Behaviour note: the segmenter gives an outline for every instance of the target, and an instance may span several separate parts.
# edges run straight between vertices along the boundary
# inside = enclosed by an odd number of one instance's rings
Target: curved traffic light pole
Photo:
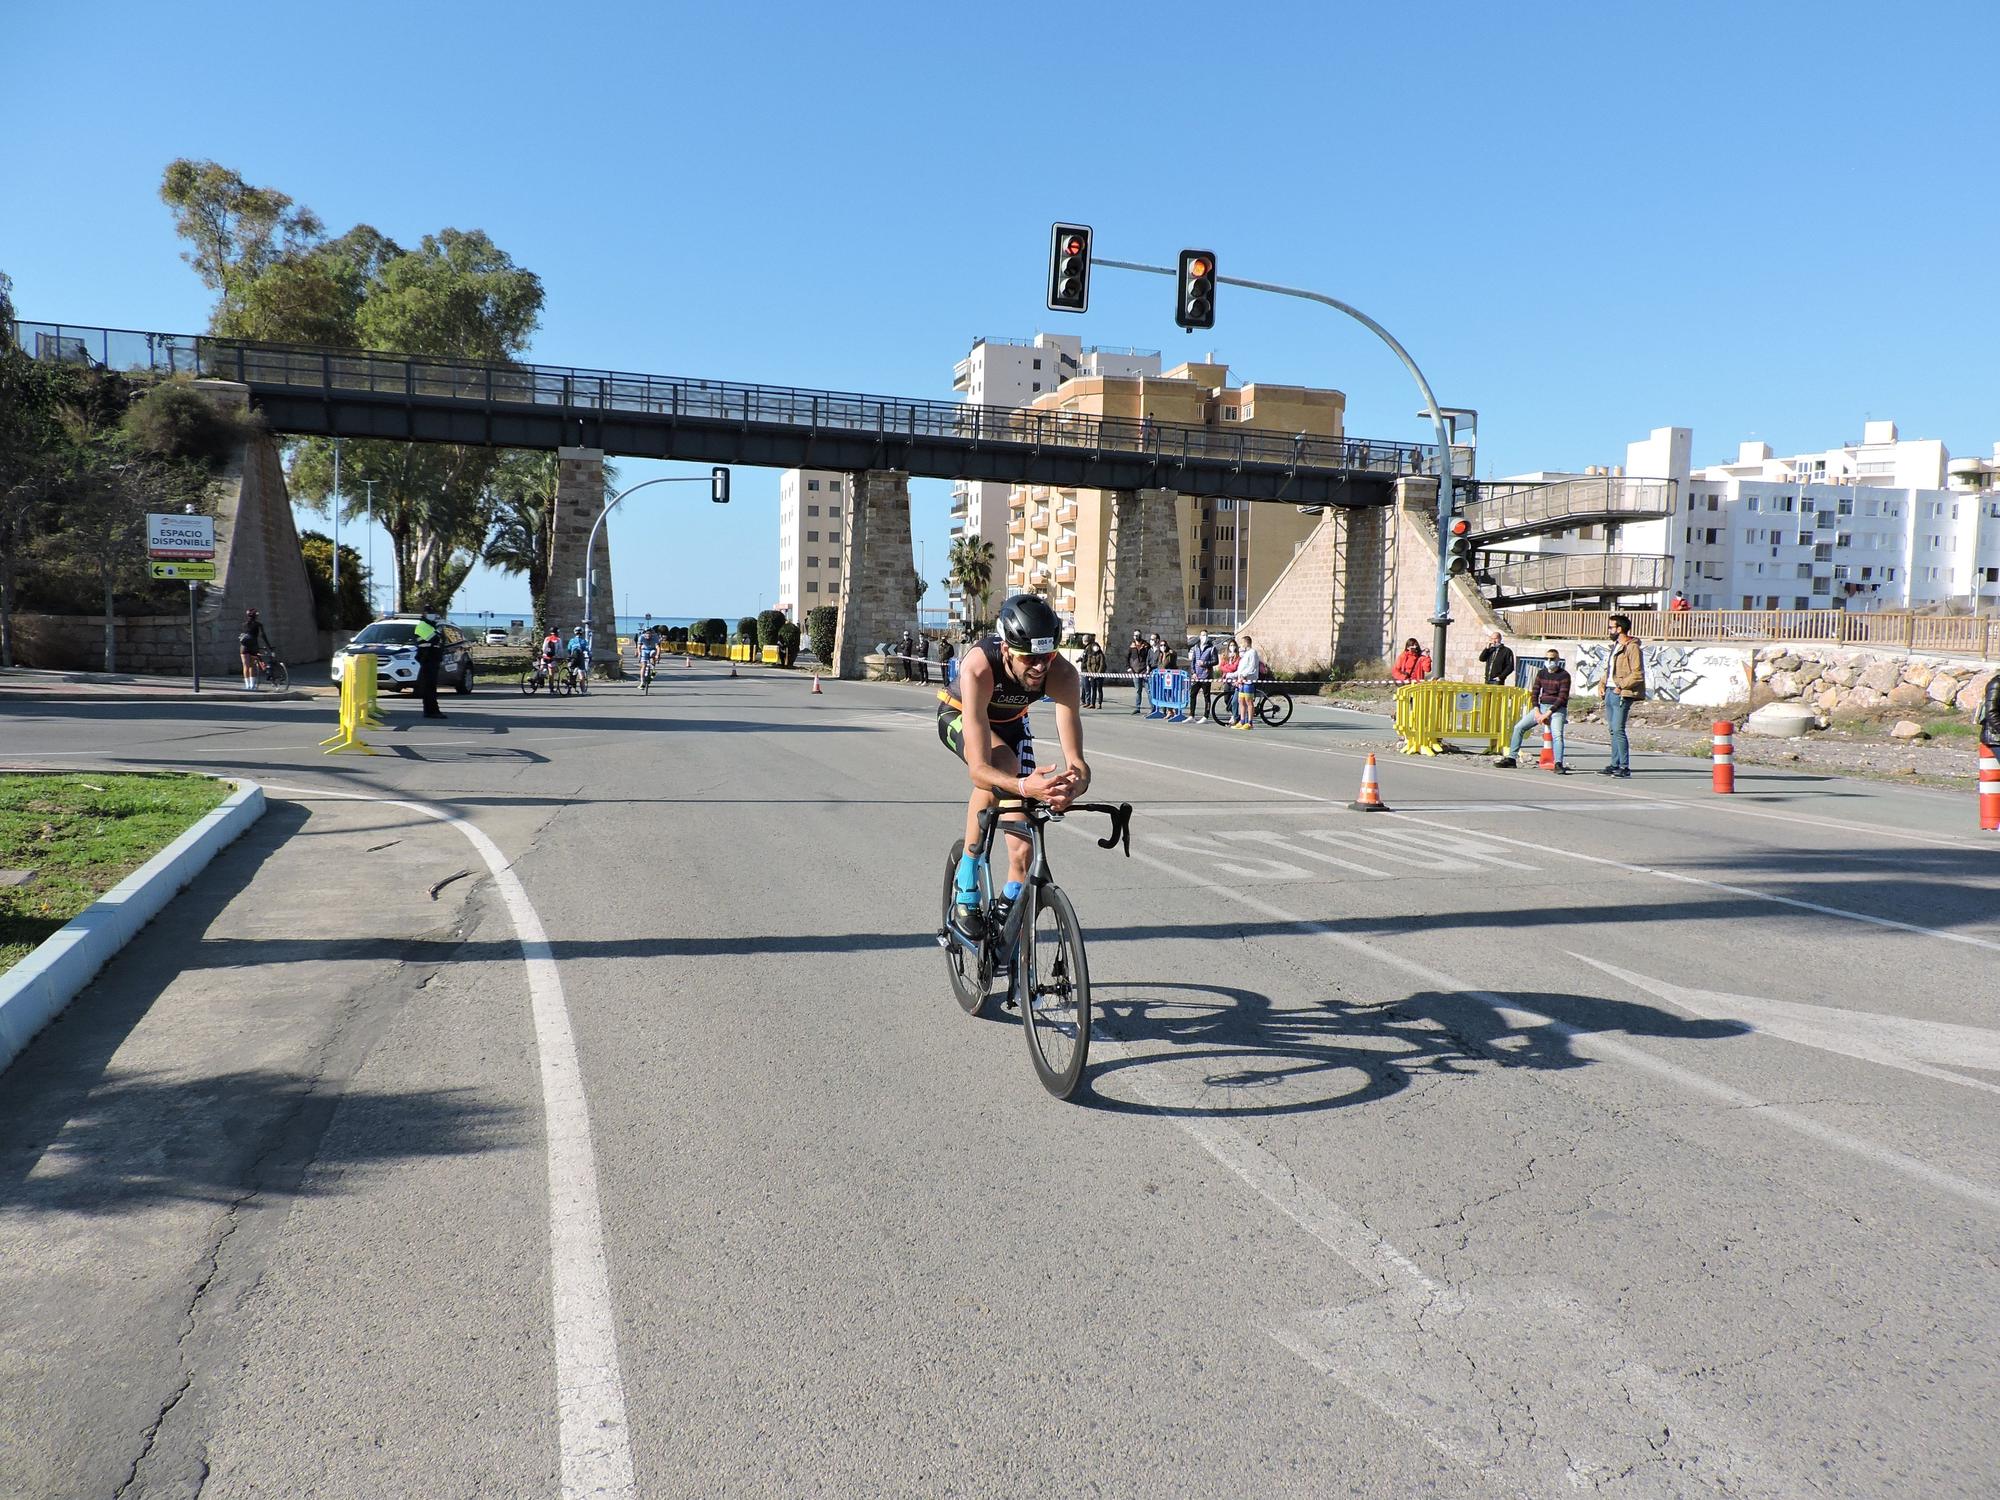
[[[638,490],[657,484],[705,482],[711,484],[712,498],[716,503],[727,503],[729,498],[728,469],[717,465],[708,476],[661,476],[632,485],[607,502],[594,522],[585,548],[583,560],[584,606],[582,629],[584,633],[587,662],[594,663],[594,630],[592,616],[594,544],[612,509],[628,496]],[[614,647],[616,641],[614,609]]]
[[[1453,503],[1452,455],[1443,413],[1425,377],[1408,352],[1381,324],[1347,303],[1323,293],[1271,283],[1218,275],[1217,282],[1306,300],[1326,305],[1359,321],[1387,344],[1416,381],[1435,427],[1440,463],[1437,515],[1438,549],[1438,575],[1433,614],[1435,669],[1443,676],[1449,612],[1449,542]],[[1092,265],[1174,277],[1179,273],[1173,268],[1092,257]]]

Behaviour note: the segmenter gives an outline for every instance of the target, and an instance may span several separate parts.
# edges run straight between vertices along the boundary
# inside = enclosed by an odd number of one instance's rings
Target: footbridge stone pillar
[[[552,551],[545,608],[548,624],[567,638],[571,628],[582,621],[584,601],[580,587],[585,565],[584,553],[592,528],[607,502],[602,450],[564,446],[558,449],[558,475],[552,529]],[[618,668],[613,581],[609,561],[609,523],[600,532],[590,564],[596,574],[590,590],[594,620],[593,661],[616,675]]]
[[[842,679],[866,676],[865,659],[882,641],[893,641],[916,624],[915,571],[909,504],[908,475],[899,471],[871,470],[851,474],[848,512],[843,530],[835,670]]]
[[[1109,491],[1112,507],[1108,552],[1111,594],[1103,639],[1108,655],[1120,657],[1134,630],[1150,636],[1156,630],[1179,649],[1186,637],[1187,603],[1178,520],[1178,493],[1168,489]]]

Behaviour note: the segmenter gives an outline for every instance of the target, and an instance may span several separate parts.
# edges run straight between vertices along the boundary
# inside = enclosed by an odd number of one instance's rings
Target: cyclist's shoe
[[[1003,930],[1014,901],[1004,895],[994,898],[986,915],[987,931],[997,934]]]
[[[952,921],[967,938],[977,941],[983,939],[987,931],[986,914],[978,903],[977,893],[957,890],[952,912]]]
[[[1509,755],[1500,757],[1493,762],[1494,768],[1510,769],[1515,768],[1518,763],[1514,756]]]

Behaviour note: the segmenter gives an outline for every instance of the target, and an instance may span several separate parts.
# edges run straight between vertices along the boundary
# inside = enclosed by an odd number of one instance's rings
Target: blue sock
[[[1023,883],[1015,880],[1008,880],[1003,887],[1003,894],[1005,898],[1011,901],[1017,898],[1023,888]]]
[[[958,863],[955,875],[955,884],[957,892],[963,897],[976,898],[978,885],[977,878],[978,858],[971,854],[962,854]]]

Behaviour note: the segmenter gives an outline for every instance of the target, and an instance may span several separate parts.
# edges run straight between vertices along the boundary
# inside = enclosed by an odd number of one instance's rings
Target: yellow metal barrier
[[[370,653],[348,657],[341,682],[339,716],[339,726],[335,735],[320,742],[326,754],[351,749],[370,755],[378,753],[363,741],[359,732],[364,728],[379,728],[384,726],[377,712],[377,658]]]
[[[763,664],[777,665],[780,659],[778,647],[772,646],[766,646],[761,648],[761,660]]]
[[[1443,681],[1428,681],[1403,685],[1396,690],[1394,724],[1401,741],[1401,753],[1431,755],[1443,753],[1446,738],[1485,739],[1487,754],[1499,754],[1506,744],[1513,725],[1526,710],[1532,697],[1528,688]]]

